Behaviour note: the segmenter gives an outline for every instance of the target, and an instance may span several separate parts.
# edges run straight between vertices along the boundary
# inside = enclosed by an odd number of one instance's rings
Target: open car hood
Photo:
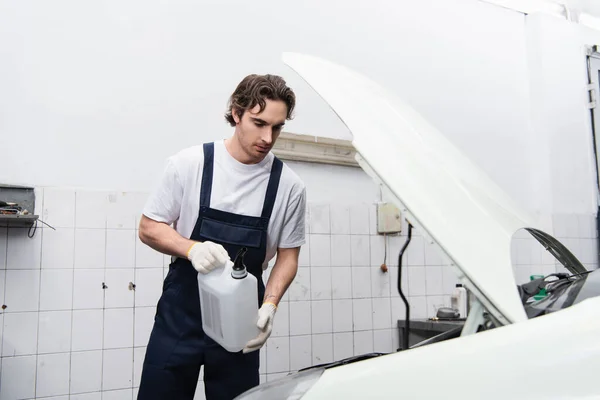
[[[472,291],[500,324],[509,324],[527,319],[518,293],[511,262],[511,242],[513,234],[521,228],[536,228],[535,219],[523,210],[484,173],[452,144],[434,127],[403,101],[374,82],[346,68],[316,57],[294,53],[283,53],[283,61],[313,88],[328,104],[353,134],[353,144],[357,152],[357,160],[363,169],[386,190],[391,199],[404,213],[410,223],[421,231],[426,238],[439,245],[459,271],[459,278],[468,290]]]

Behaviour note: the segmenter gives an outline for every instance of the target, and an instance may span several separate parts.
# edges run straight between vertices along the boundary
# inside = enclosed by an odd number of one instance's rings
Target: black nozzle
[[[242,247],[238,252],[235,258],[233,267],[232,268],[232,277],[239,279],[245,277],[247,274],[247,269],[244,263],[244,257],[247,251],[247,247]]]

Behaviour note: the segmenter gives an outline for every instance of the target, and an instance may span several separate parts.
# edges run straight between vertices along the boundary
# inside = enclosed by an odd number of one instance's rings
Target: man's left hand
[[[277,308],[276,304],[264,302],[258,312],[258,317],[257,326],[261,331],[257,337],[247,342],[246,346],[243,350],[244,354],[260,349],[264,344],[271,334],[273,326],[273,321]]]

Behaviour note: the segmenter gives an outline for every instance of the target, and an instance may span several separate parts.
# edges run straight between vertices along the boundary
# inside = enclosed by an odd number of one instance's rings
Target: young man
[[[225,118],[235,130],[231,138],[186,149],[169,158],[162,180],[144,208],[139,230],[140,240],[156,250],[174,257],[165,280],[144,362],[138,399],[193,399],[201,365],[204,365],[204,381],[207,400],[230,399],[259,384],[259,350],[270,335],[278,303],[297,273],[299,249],[305,243],[305,186],[296,174],[270,152],[286,121],[291,119],[295,104],[295,95],[282,78],[270,75],[249,75],[241,81],[231,97]],[[203,333],[196,275],[221,267],[243,247],[247,248],[244,260],[249,272],[257,277],[259,297],[258,325],[261,333],[237,353],[230,353]],[[265,289],[261,273],[276,254],[276,261]]]

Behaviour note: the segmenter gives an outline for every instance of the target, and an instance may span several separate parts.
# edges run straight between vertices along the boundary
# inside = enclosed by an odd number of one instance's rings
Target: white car
[[[536,220],[523,210],[439,132],[411,108],[379,86],[355,72],[316,57],[285,52],[283,61],[303,78],[330,106],[352,133],[359,164],[382,187],[411,223],[449,257],[462,283],[476,298],[462,330],[453,338],[445,337],[387,355],[356,357],[344,362],[310,368],[258,386],[237,397],[244,400],[297,399],[437,399],[444,398],[479,399],[600,399],[600,385],[594,380],[600,376],[600,271],[589,271],[558,241],[542,230]],[[520,229],[525,229],[545,247],[570,273],[521,286],[516,285],[511,262],[511,238]],[[531,297],[539,288],[544,285],[549,295],[542,300],[532,301]]]

